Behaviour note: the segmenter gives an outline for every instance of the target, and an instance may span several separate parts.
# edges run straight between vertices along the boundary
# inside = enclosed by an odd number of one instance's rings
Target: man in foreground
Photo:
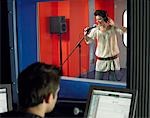
[[[58,92],[60,88],[59,87],[60,75],[61,73],[59,68],[53,65],[49,65],[44,63],[37,62],[33,64],[32,64],[29,66],[19,74],[18,79],[19,103],[19,107],[20,105],[19,111],[13,111],[1,114],[1,117],[16,117],[41,118],[45,117],[45,113],[51,112],[53,110],[56,103],[57,99]]]

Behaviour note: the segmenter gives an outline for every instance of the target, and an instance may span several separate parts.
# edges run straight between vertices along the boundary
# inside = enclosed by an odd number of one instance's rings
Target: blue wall
[[[102,80],[102,81],[99,80],[97,81],[90,79],[75,78],[67,77],[63,76],[61,80],[60,92],[59,93],[59,98],[64,99],[77,99],[82,100],[83,98],[83,100],[87,99],[89,89],[91,85],[104,86],[114,87],[119,88],[126,88],[126,84],[124,83],[115,82],[105,81]]]
[[[36,1],[34,0],[18,0],[16,1],[17,17],[17,21],[18,39],[18,52],[19,58],[18,56],[19,64],[19,71],[20,71],[30,64],[37,61],[37,34],[36,17]]]
[[[18,44],[18,49],[19,71],[21,71],[30,64],[34,62],[38,61],[38,50],[37,43],[38,45],[37,38],[37,16],[36,5],[38,2],[53,1],[60,1],[58,0],[16,0],[16,4],[17,24]]]

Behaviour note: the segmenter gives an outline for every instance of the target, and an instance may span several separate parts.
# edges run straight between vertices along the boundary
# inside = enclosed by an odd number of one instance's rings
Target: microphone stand
[[[60,65],[62,65],[62,34],[60,33],[58,34],[59,38],[59,42],[60,54]],[[60,66],[61,71],[62,70],[62,66]]]
[[[79,79],[81,76],[81,43],[84,39],[84,35],[81,40],[78,42],[77,43],[70,53],[66,58],[62,64],[61,67],[62,69],[63,64],[67,61],[76,49],[77,48],[79,47]]]

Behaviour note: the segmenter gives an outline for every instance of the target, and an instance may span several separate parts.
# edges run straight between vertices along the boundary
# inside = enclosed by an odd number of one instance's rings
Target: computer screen
[[[12,109],[12,98],[11,89],[11,85],[9,84],[0,84],[0,113],[4,113],[5,112],[13,110]]]
[[[85,111],[85,117],[88,118],[133,118],[134,116],[135,109],[136,103],[136,91],[131,90],[123,88],[118,88],[104,87],[96,86],[92,86],[90,87],[89,96],[87,102],[87,103]]]

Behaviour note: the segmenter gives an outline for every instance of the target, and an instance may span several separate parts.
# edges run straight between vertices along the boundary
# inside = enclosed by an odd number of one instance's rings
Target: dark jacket
[[[22,118],[43,118],[37,115],[25,112],[17,111],[11,111],[9,112],[1,113],[0,116],[0,118],[17,118],[15,117]]]

